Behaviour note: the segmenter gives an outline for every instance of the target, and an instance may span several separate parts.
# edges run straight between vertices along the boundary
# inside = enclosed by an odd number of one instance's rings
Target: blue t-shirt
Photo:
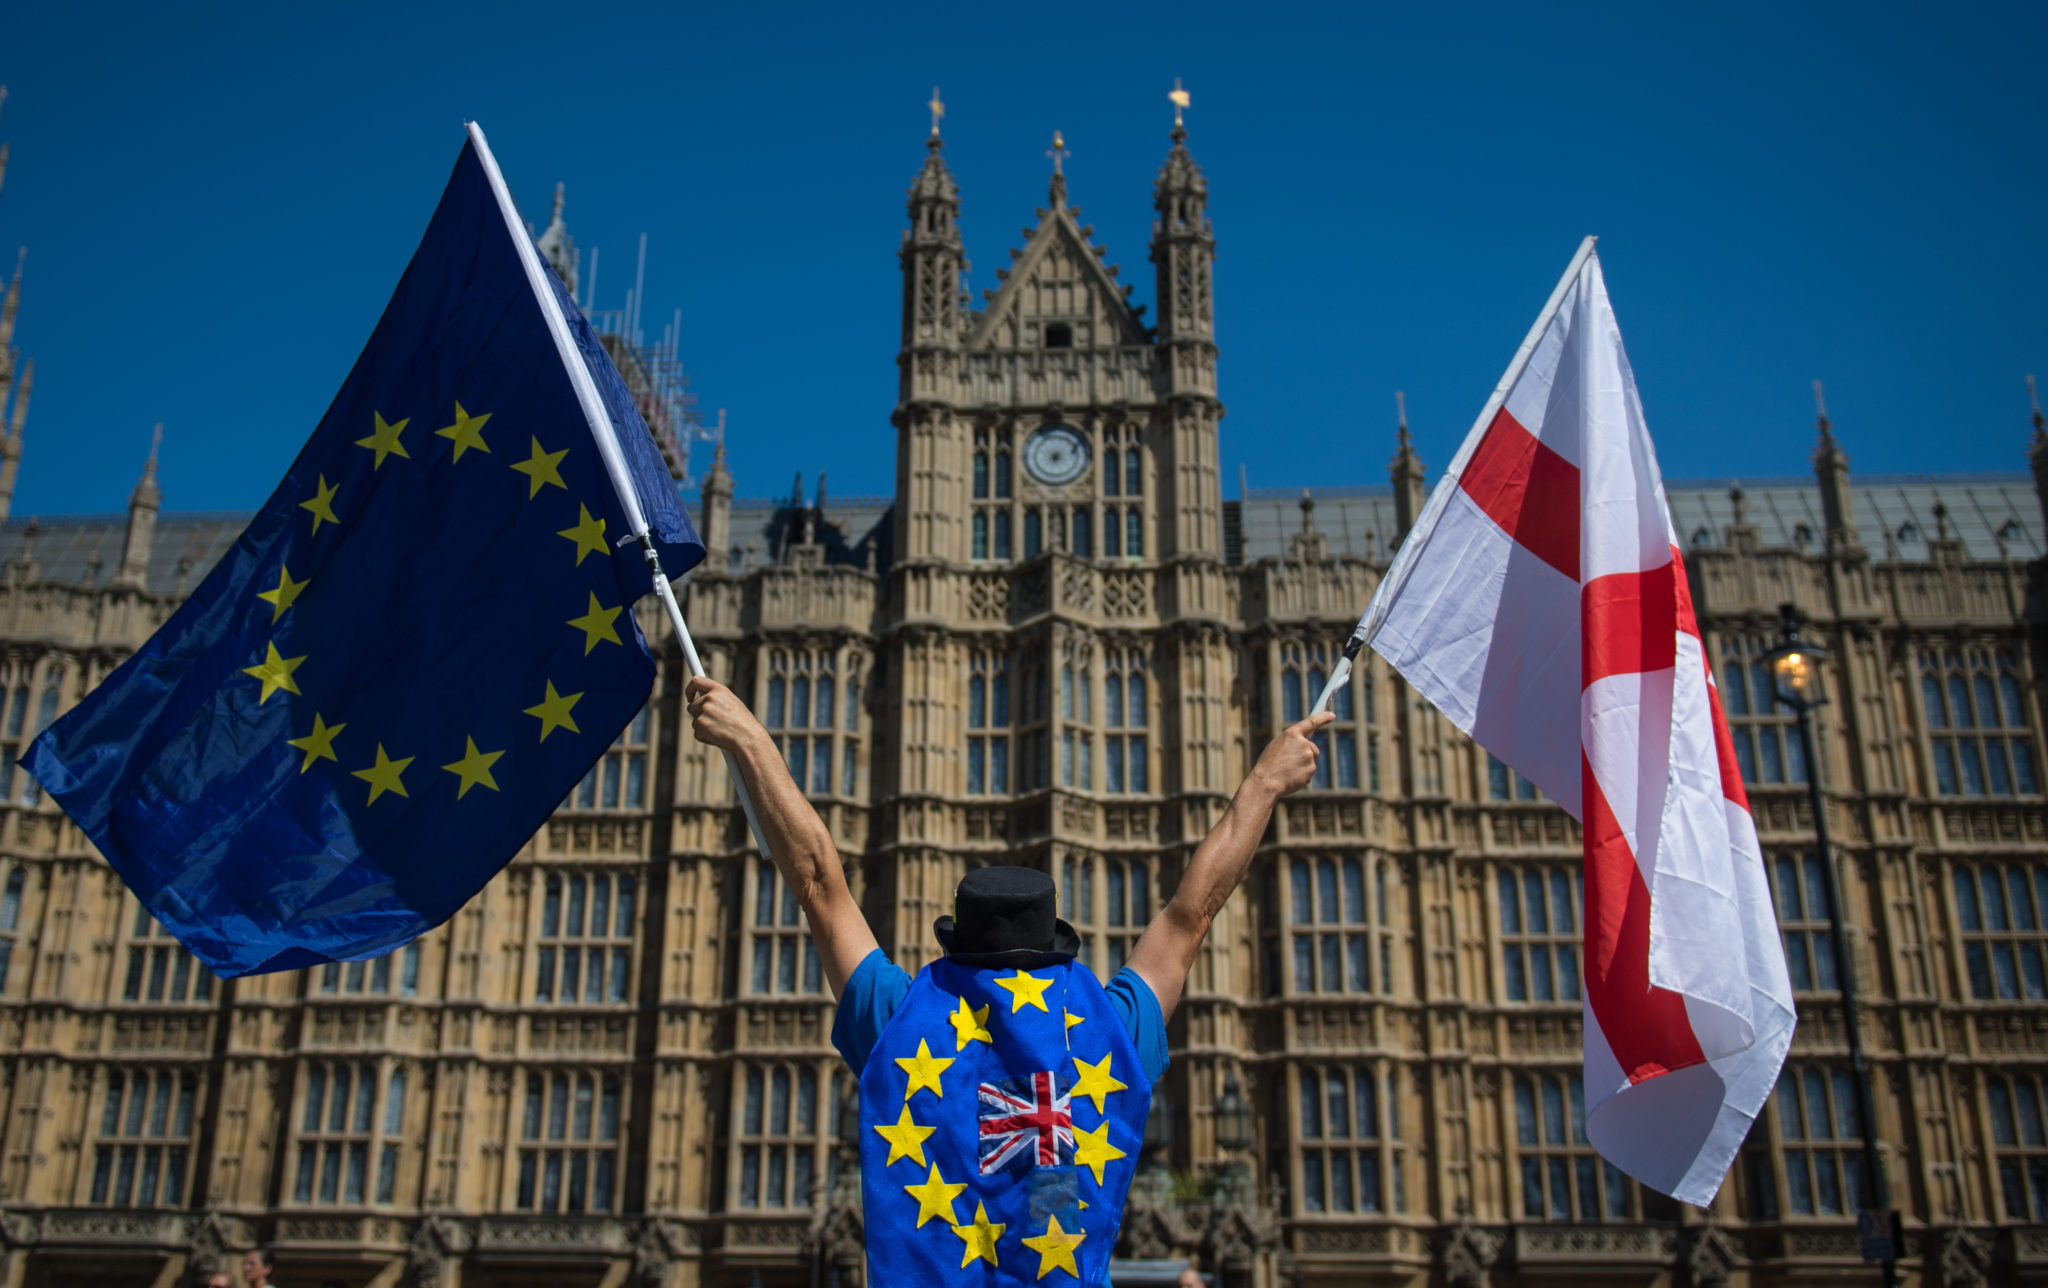
[[[881,1035],[911,989],[912,977],[891,962],[879,947],[865,957],[848,980],[838,1004],[832,1036],[835,1047],[858,1075],[864,1068]],[[1132,1038],[1148,1081],[1156,1086],[1169,1065],[1165,1022],[1156,998],[1149,985],[1131,969],[1124,968],[1105,987],[1110,1003]]]

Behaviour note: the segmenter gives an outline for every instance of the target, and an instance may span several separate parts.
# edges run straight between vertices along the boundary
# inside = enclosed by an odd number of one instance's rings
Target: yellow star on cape
[[[462,798],[470,788],[480,784],[494,791],[499,789],[490,772],[491,766],[506,753],[502,751],[485,753],[478,750],[473,738],[468,738],[466,756],[458,761],[441,767],[454,774],[461,780],[458,789],[458,799]]]
[[[1068,1031],[1086,1021],[1084,1016],[1076,1015],[1070,1012],[1065,1012],[1065,1027]]]
[[[301,769],[302,774],[318,759],[338,760],[332,749],[333,738],[346,727],[346,723],[328,726],[316,711],[312,730],[306,737],[287,740],[287,745],[306,752]]]
[[[905,1097],[906,1103],[920,1089],[930,1089],[938,1098],[944,1098],[940,1077],[941,1073],[953,1063],[956,1059],[933,1057],[925,1039],[919,1039],[917,1054],[913,1057],[897,1057],[896,1062],[910,1077]]]
[[[280,688],[295,695],[301,693],[293,678],[293,672],[305,659],[305,655],[287,659],[280,656],[274,642],[267,641],[265,661],[255,666],[243,668],[243,672],[259,680],[263,686],[259,703],[266,702]]]
[[[588,611],[584,616],[569,620],[567,624],[584,632],[586,657],[594,648],[596,643],[602,640],[618,644],[622,642],[613,623],[622,611],[620,607],[606,609],[601,606],[593,591],[588,598]]]
[[[1107,1163],[1126,1157],[1126,1153],[1108,1142],[1110,1124],[1106,1122],[1092,1132],[1075,1125],[1074,1134],[1076,1143],[1075,1164],[1091,1169],[1099,1186],[1104,1183],[1104,1169]]]
[[[528,475],[530,482],[529,499],[537,495],[543,485],[552,485],[567,490],[558,469],[559,464],[568,453],[568,448],[552,453],[544,452],[536,437],[531,439],[531,455],[528,460],[512,464],[511,469]]]
[[[873,1129],[890,1144],[890,1153],[885,1166],[909,1156],[920,1166],[928,1166],[923,1150],[923,1141],[937,1131],[936,1127],[923,1127],[915,1124],[907,1105],[903,1108],[897,1124],[877,1124]]]
[[[352,771],[352,775],[369,783],[371,788],[368,803],[374,804],[378,797],[388,791],[409,798],[401,778],[402,773],[413,761],[413,756],[394,760],[390,759],[382,745],[378,744],[376,748],[376,761],[371,768]]]
[[[1087,1237],[1083,1231],[1067,1232],[1062,1229],[1056,1214],[1049,1214],[1049,1229],[1043,1235],[1023,1238],[1021,1242],[1027,1248],[1039,1254],[1041,1261],[1035,1278],[1042,1279],[1056,1269],[1062,1269],[1078,1278],[1079,1274],[1074,1251]]]
[[[992,981],[1012,993],[1012,1014],[1018,1013],[1025,1005],[1031,1005],[1044,1012],[1050,1013],[1044,998],[1045,991],[1054,983],[1051,979],[1040,979],[1019,969],[1014,977],[1006,979],[999,978]]]
[[[1070,1094],[1075,1097],[1086,1097],[1092,1099],[1099,1115],[1104,1112],[1106,1095],[1128,1088],[1126,1084],[1116,1079],[1110,1071],[1111,1056],[1106,1054],[1097,1064],[1091,1065],[1078,1057],[1071,1057],[1078,1076]]]
[[[544,701],[538,705],[524,709],[523,713],[538,717],[542,723],[539,739],[543,741],[555,728],[565,728],[572,733],[581,733],[571,714],[572,707],[581,699],[582,693],[562,695],[557,692],[551,681],[547,681]]]
[[[586,506],[579,505],[580,522],[572,528],[559,531],[558,535],[576,543],[576,563],[579,567],[585,556],[594,553],[602,555],[608,550],[604,538],[606,520],[592,517]]]
[[[956,1050],[965,1050],[971,1041],[978,1040],[992,1045],[992,1035],[985,1026],[990,1007],[985,1005],[977,1010],[970,1010],[964,997],[958,999],[958,1008],[948,1017],[956,1032],[957,1043]]]
[[[490,418],[490,412],[480,416],[471,416],[458,401],[455,405],[456,419],[454,424],[436,431],[437,436],[452,439],[453,445],[452,461],[459,461],[464,451],[472,447],[487,454],[489,450],[480,433],[483,426]]]
[[[916,1228],[920,1228],[931,1219],[941,1216],[949,1226],[957,1226],[957,1214],[953,1205],[955,1199],[967,1189],[966,1183],[952,1184],[945,1182],[935,1164],[930,1164],[927,1182],[920,1184],[903,1186],[906,1192],[919,1200],[920,1205]]]
[[[313,516],[312,533],[316,534],[322,522],[339,522],[332,506],[339,485],[329,485],[322,474],[318,478],[315,497],[300,503],[298,508],[307,509]]]
[[[279,584],[275,589],[258,593],[258,598],[273,604],[273,624],[289,609],[302,590],[309,584],[309,579],[294,582],[289,576],[288,567],[281,565]]]
[[[990,1223],[984,1204],[978,1201],[974,1223],[967,1225],[952,1225],[953,1232],[963,1240],[964,1248],[960,1266],[964,1268],[979,1259],[998,1266],[996,1243],[1007,1227],[1001,1223]]]
[[[409,423],[409,418],[400,420],[394,424],[387,423],[380,413],[373,412],[376,428],[372,435],[356,441],[356,445],[371,449],[375,455],[373,470],[381,467],[387,457],[393,453],[409,460],[409,455],[400,440],[400,434]]]

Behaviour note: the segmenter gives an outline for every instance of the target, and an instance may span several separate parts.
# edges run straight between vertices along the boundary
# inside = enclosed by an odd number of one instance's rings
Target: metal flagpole
[[[629,539],[640,543],[654,585],[676,634],[692,677],[707,674],[658,555],[650,529],[627,470],[614,425],[571,334],[555,293],[548,283],[537,252],[524,227],[499,168],[478,123],[467,122],[467,132],[478,153],[510,235],[586,418],[630,531]],[[748,789],[730,750],[724,752],[728,772],[759,853],[769,854]]]
[[[1430,529],[1447,504],[1481,438],[1523,372],[1535,348],[1589,257],[1593,256],[1598,236],[1588,235],[1581,244],[1431,496],[1410,531]],[[1355,656],[1378,632],[1393,601],[1406,582],[1421,552],[1417,544],[1405,540],[1344,648],[1343,655],[1310,713],[1324,710],[1339,685],[1348,680]]]

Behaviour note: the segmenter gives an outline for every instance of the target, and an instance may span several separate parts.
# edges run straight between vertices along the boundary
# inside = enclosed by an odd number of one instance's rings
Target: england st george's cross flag
[[[1695,1205],[1709,1203],[1776,1079],[1791,1041],[1795,1012],[1757,837],[1698,624],[1639,397],[1591,238],[1587,240],[1400,550],[1358,632],[1450,720],[1581,821],[1584,840],[1584,1085],[1586,1138],[1602,1155],[1645,1184]]]
[[[655,667],[631,606],[653,587],[649,549],[673,577],[704,554],[664,462],[621,378],[571,297],[539,257],[479,129],[474,126],[421,243],[348,379],[284,479],[231,549],[154,636],[33,744],[26,764],[158,920],[219,975],[236,976],[381,955],[441,923],[500,871],[648,700]]]

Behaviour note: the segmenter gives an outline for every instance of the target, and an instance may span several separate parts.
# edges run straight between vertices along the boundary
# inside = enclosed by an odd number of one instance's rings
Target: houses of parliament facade
[[[1837,847],[1884,1167],[1904,1221],[1906,1282],[1944,1288],[2048,1281],[2048,838],[2040,668],[2048,662],[2048,433],[2035,412],[2027,474],[1859,477],[1823,414],[1809,478],[1672,484],[1671,507],[1768,861],[1800,1014],[1780,1088],[1711,1209],[1683,1208],[1626,1180],[1589,1150],[1582,1130],[1579,839],[1576,824],[1445,722],[1369,652],[1338,699],[1315,784],[1284,803],[1189,979],[1119,1254],[1135,1262],[1191,1261],[1229,1286],[1869,1283],[1852,1216],[1859,1133],[1806,777],[1820,774]],[[125,515],[12,516],[30,371],[11,348],[23,288],[17,271],[0,327],[0,715],[0,1287],[197,1284],[262,1243],[290,1288],[813,1288],[861,1283],[859,1202],[842,1137],[849,1079],[830,1043],[833,1004],[794,902],[752,847],[720,757],[694,742],[681,715],[682,659],[651,599],[639,611],[661,665],[651,702],[504,873],[446,924],[386,959],[222,982],[170,940],[16,763],[28,741],[144,641],[233,541],[246,517],[164,511],[152,456]],[[930,926],[968,866],[1017,862],[1047,869],[1098,973],[1115,971],[1265,741],[1304,712],[1425,497],[1425,470],[1397,425],[1385,484],[1226,495],[1218,457],[1216,250],[1206,182],[1178,126],[1154,185],[1155,317],[1145,318],[1054,177],[1046,208],[983,300],[965,297],[960,196],[934,129],[906,211],[894,497],[831,499],[820,481],[776,502],[739,502],[721,452],[695,498],[710,557],[687,581],[686,610],[709,669],[750,698],[830,828],[883,947],[913,971],[934,952]],[[1833,650],[1815,765],[1760,686],[1781,603]],[[568,237],[551,225],[542,248],[572,277]]]

